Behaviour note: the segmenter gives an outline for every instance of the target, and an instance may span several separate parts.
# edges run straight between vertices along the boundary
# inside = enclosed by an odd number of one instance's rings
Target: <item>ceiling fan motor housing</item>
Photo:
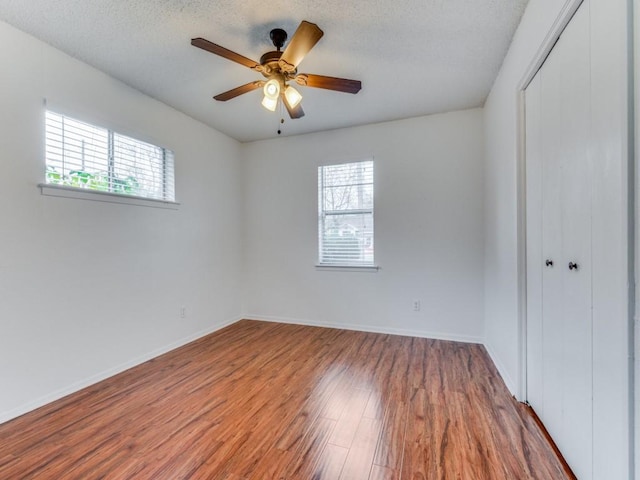
[[[286,31],[280,28],[276,28],[271,30],[270,34],[270,38],[279,52],[282,47],[287,39],[287,35]]]
[[[261,56],[260,61],[262,68],[257,70],[269,79],[275,75],[281,75],[283,80],[291,80],[297,75],[297,69],[290,71],[283,71],[279,63],[279,61],[283,53],[284,52],[279,51],[270,51]]]

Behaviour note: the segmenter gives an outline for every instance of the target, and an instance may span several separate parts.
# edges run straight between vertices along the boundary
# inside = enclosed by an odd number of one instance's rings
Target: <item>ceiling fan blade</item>
[[[234,98],[245,93],[252,91],[259,88],[263,87],[265,83],[264,81],[255,81],[235,88],[226,92],[217,95],[213,97],[215,100],[222,101],[226,101]]]
[[[192,45],[230,60],[250,68],[255,69],[260,66],[260,64],[250,59],[207,40],[203,38],[195,38],[190,41]]]
[[[317,25],[306,21],[302,21],[284,51],[279,61],[279,65],[282,70],[286,72],[293,72],[306,55],[315,45],[320,39],[324,33]]]
[[[305,114],[300,103],[295,107],[291,107],[285,95],[282,95],[281,97],[284,104],[288,112],[291,119],[297,119],[303,117]]]
[[[312,74],[298,74],[295,78],[295,80],[299,85],[311,87],[320,88],[355,94],[361,90],[361,82],[357,80],[353,80]]]

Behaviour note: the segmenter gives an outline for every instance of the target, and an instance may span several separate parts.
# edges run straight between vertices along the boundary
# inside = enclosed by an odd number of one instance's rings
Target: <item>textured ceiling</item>
[[[241,141],[247,141],[275,137],[281,115],[267,111],[260,105],[261,92],[254,91],[227,102],[215,102],[211,96],[262,77],[256,72],[190,45],[190,38],[202,37],[255,60],[265,52],[274,49],[269,39],[270,29],[283,27],[291,36],[302,19],[315,23],[324,31],[324,36],[299,66],[298,71],[361,80],[363,88],[357,95],[300,87],[306,117],[291,121],[285,113],[284,136],[482,106],[497,74],[527,0],[324,0],[214,1],[194,0],[1,0],[0,19],[117,78],[139,90]]]

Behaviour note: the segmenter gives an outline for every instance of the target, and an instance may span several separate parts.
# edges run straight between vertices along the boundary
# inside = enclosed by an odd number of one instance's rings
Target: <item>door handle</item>
[[[553,265],[553,261],[549,259],[548,258],[545,262],[545,265],[548,267],[552,267]]]
[[[579,265],[573,262],[569,262],[568,266],[570,270],[577,270]]]

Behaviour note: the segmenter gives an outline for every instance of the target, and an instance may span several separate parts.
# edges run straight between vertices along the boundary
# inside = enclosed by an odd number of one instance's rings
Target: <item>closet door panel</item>
[[[526,117],[526,199],[527,262],[526,266],[527,272],[527,401],[541,418],[544,416],[543,391],[542,316],[542,276],[545,263],[542,253],[542,160],[540,130],[540,80],[537,75],[527,88],[525,93]]]
[[[590,107],[590,64],[589,5],[586,1],[579,9],[561,37],[562,47],[559,52],[564,72],[561,79],[562,102],[560,116],[562,120],[560,152],[562,159],[562,262],[559,266],[562,274],[563,308],[562,320],[563,330],[563,377],[562,394],[563,414],[562,435],[558,440],[558,444],[579,479],[592,479],[592,386],[591,255],[591,189],[589,157]]]
[[[542,393],[543,399],[543,422],[554,439],[562,438],[562,394],[565,375],[564,368],[564,343],[562,275],[562,185],[563,158],[561,154],[562,138],[561,130],[563,123],[561,116],[563,99],[561,88],[563,69],[557,45],[538,74],[541,86],[541,101],[540,126],[542,169],[542,250],[544,259],[554,263],[544,267],[542,277],[542,346],[544,387]]]

